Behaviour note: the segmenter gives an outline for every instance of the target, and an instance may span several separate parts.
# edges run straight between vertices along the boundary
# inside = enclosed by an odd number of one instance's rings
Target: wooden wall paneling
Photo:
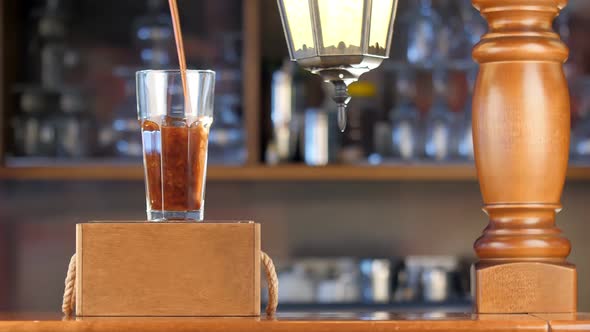
[[[18,47],[25,42],[23,24],[19,15],[23,5],[23,1],[1,1],[0,4],[0,165],[4,165],[7,148],[10,143],[9,135],[10,117],[13,113],[14,102],[16,97],[13,92],[13,86],[24,65],[26,65],[25,60],[19,57]]]
[[[0,221],[0,311],[8,311],[12,309],[12,304],[14,296],[15,282],[15,249],[14,236],[15,238],[14,225],[13,223]]]
[[[243,9],[244,41],[243,72],[244,114],[245,124],[247,156],[247,164],[254,165],[259,163],[261,156],[260,141],[261,133],[260,129],[261,115],[261,109],[260,92],[261,84],[260,73],[261,75],[260,36],[260,0],[243,0]]]
[[[9,106],[10,86],[14,72],[14,65],[10,62],[15,60],[14,55],[14,38],[15,32],[14,26],[16,18],[15,11],[16,5],[16,1],[2,1],[0,4],[0,165],[3,165],[6,148],[6,138],[8,134],[8,118],[9,114],[8,110]]]
[[[6,125],[7,111],[6,113],[7,105],[7,80],[6,63],[9,56],[8,43],[6,36],[8,21],[7,14],[11,1],[2,1],[0,4],[0,165],[3,165],[5,150],[6,149],[5,142],[5,137],[7,134]]]

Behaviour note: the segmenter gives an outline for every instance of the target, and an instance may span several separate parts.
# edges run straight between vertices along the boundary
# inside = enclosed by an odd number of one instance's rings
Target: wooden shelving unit
[[[476,181],[475,167],[468,165],[427,165],[399,164],[401,165],[377,166],[340,166],[310,167],[303,165],[273,166],[211,166],[208,170],[208,181],[224,182],[228,181],[248,182],[246,181],[271,182],[310,181],[320,182],[343,181],[362,181],[366,182],[381,181]],[[138,181],[143,180],[143,171],[141,166],[132,164],[108,165],[98,163],[81,166],[71,165],[8,167],[0,168],[0,180],[89,180]],[[577,166],[569,168],[568,175],[568,180],[590,180],[590,168]]]
[[[309,167],[301,164],[271,167],[260,163],[262,145],[260,132],[262,127],[261,96],[261,24],[264,2],[260,0],[243,1],[243,68],[244,124],[247,134],[245,143],[248,154],[245,166],[209,166],[208,173],[208,181],[287,181],[457,181],[476,181],[476,175],[474,167],[468,164],[388,164],[381,166],[357,165],[344,165],[321,167]],[[11,85],[15,83],[14,57],[9,57],[5,51],[4,56],[0,53],[0,180],[88,180],[139,181],[143,180],[143,171],[139,162],[127,163],[115,160],[94,159],[89,161],[58,161],[44,160],[12,163],[6,153],[6,140],[7,120],[10,110]],[[16,6],[14,2],[8,1],[0,4],[0,17],[6,18],[0,26],[0,35],[7,37],[0,40],[0,48],[14,51],[16,36],[20,32],[10,28],[15,19]],[[573,166],[568,173],[568,180],[590,180],[590,166]]]

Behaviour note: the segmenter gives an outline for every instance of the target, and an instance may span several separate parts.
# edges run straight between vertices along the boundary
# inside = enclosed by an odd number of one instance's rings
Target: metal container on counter
[[[342,257],[335,258],[302,258],[287,262],[277,262],[277,267],[279,271],[279,294],[281,303],[308,304],[312,303],[333,304],[358,304],[363,303],[368,304],[389,303],[391,298],[391,261],[387,259],[361,259]]]
[[[313,303],[316,299],[314,282],[310,273],[307,269],[304,262],[294,262],[290,264],[277,264],[279,284],[279,299],[281,303],[291,303],[302,304]],[[267,292],[262,292],[263,297],[267,297]],[[267,300],[269,299],[263,298],[263,300]],[[263,287],[267,287],[265,284]]]
[[[277,262],[279,282],[279,303],[309,304],[314,303],[332,304],[339,303],[359,303],[361,299],[360,278],[358,259],[342,257],[340,258],[304,258],[298,259],[288,262]]]
[[[326,258],[301,258],[288,261],[276,261],[278,271],[280,303],[301,304],[329,304],[366,305],[394,303],[404,304],[437,303],[443,305],[450,305],[456,301],[455,305],[461,306],[469,296],[469,274],[468,265],[461,264],[457,257],[447,256],[409,256],[404,259],[403,263],[394,268],[394,260],[381,258],[369,258],[361,259],[344,257]]]
[[[320,303],[356,303],[360,301],[359,278],[358,264],[356,260],[348,258],[339,258],[337,259],[327,259],[322,262],[319,271],[317,285],[317,301]]]
[[[360,261],[361,282],[362,300],[366,303],[388,303],[391,298],[391,286],[392,282],[391,275],[391,261],[387,259],[364,259]]]
[[[459,262],[456,257],[448,256],[410,256],[405,258],[403,268],[398,271],[396,278],[397,287],[394,293],[394,301],[399,302],[413,302],[417,301],[432,302],[442,302],[462,297],[463,290],[461,288],[458,272],[459,266]]]

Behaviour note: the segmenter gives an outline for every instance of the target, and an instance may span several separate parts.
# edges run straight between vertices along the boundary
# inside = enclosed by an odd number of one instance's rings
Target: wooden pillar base
[[[494,263],[478,262],[472,266],[472,290],[475,300],[476,312],[481,313],[499,314],[522,313],[571,313],[577,311],[577,275],[575,266],[567,263],[535,262],[498,262]]]

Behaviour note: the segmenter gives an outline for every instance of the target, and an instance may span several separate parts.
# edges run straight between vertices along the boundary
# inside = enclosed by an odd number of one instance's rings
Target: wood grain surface
[[[536,314],[535,316],[542,319],[547,320],[552,332],[567,332],[590,331],[590,313],[573,313],[571,314]]]
[[[476,298],[481,299],[475,302],[477,312],[576,312],[576,304],[577,284],[575,268],[566,263],[560,263],[532,262],[486,263],[480,262],[475,265],[475,276],[476,284],[472,285]]]
[[[474,48],[473,57],[480,65],[473,101],[473,133],[476,167],[489,224],[473,247],[481,261],[476,267],[474,291],[478,313],[489,313],[576,312],[576,269],[565,261],[571,250],[570,242],[555,225],[555,215],[561,208],[560,200],[567,170],[570,133],[570,106],[568,89],[563,70],[563,62],[567,59],[568,49],[552,29],[552,22],[567,0],[472,0],[489,24],[489,31]]]
[[[32,331],[40,332],[47,331],[130,331],[163,331],[256,332],[317,332],[340,331],[344,332],[385,331],[410,332],[537,332],[549,332],[549,323],[544,319],[530,315],[477,315],[469,313],[448,314],[439,312],[404,313],[370,312],[368,313],[292,313],[279,314],[276,318],[268,319],[264,317],[254,318],[184,318],[162,317],[158,318],[122,317],[101,318],[97,317],[87,317],[66,321],[59,321],[59,316],[50,317],[39,315],[0,317],[0,330],[8,330],[17,332]]]
[[[261,160],[261,124],[262,120],[261,87],[261,58],[260,5],[260,0],[249,0],[243,2],[243,15],[244,43],[242,64],[244,77],[242,85],[244,100],[244,117],[246,133],[247,165],[257,165]]]
[[[76,314],[82,316],[256,316],[260,314],[260,225],[252,222],[234,223],[188,223],[103,222],[77,224]]]

